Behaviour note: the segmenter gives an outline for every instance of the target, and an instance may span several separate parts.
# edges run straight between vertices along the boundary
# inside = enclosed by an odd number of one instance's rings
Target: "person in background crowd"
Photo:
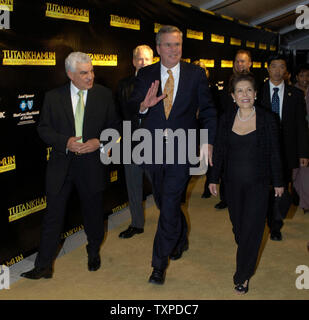
[[[235,238],[237,245],[236,270],[234,277],[235,291],[239,294],[247,293],[249,288],[249,279],[253,276],[264,231],[268,205],[269,187],[272,181],[276,196],[280,197],[284,190],[283,185],[282,170],[280,158],[279,131],[274,115],[260,108],[255,107],[257,89],[254,77],[250,74],[237,74],[231,80],[231,94],[237,106],[233,111],[224,113],[220,118],[214,149],[213,166],[211,171],[209,188],[212,195],[217,196],[217,189],[216,185],[219,181],[220,176],[223,170],[228,208]]]
[[[309,166],[303,167],[293,169],[293,185],[295,189],[299,196],[299,206],[303,209],[304,213],[309,213]],[[308,128],[309,128],[309,69],[309,65],[303,65],[298,68],[296,75],[296,79],[297,81],[295,86],[303,91],[305,96],[306,104],[306,108],[307,114],[306,116]]]
[[[100,160],[100,139],[101,131],[114,125],[117,129],[118,122],[112,92],[108,89],[100,85],[94,84],[94,72],[91,59],[87,54],[80,52],[71,52],[65,60],[65,69],[70,82],[64,86],[53,90],[46,93],[38,129],[39,136],[48,145],[52,147],[46,175],[47,211],[44,216],[42,227],[39,251],[35,261],[35,268],[27,272],[21,274],[21,276],[30,279],[51,278],[53,273],[53,263],[58,247],[65,216],[67,202],[74,186],[78,191],[88,243],[86,247],[88,255],[88,271],[95,271],[99,269],[101,264],[100,255],[100,247],[104,237],[103,191],[106,179],[104,179],[105,169]]]
[[[129,164],[124,164],[125,173],[131,217],[131,223],[128,228],[119,234],[119,238],[130,238],[136,234],[144,233],[144,221],[143,198],[143,180],[144,170],[139,166],[133,163]],[[135,68],[135,74],[120,81],[118,86],[117,95],[118,103],[123,121],[131,121],[131,127],[132,133],[140,127],[140,121],[138,114],[134,115],[131,114],[128,109],[128,101],[133,89],[136,76],[139,70],[145,66],[152,64],[153,60],[153,50],[147,45],[139,45],[133,51],[133,65]]]
[[[269,80],[264,84],[259,92],[258,99],[260,106],[267,109],[275,114],[280,128],[280,132],[282,155],[283,165],[284,185],[287,191],[288,186],[291,181],[292,169],[307,166],[309,159],[309,144],[308,127],[305,118],[306,116],[304,94],[300,90],[285,83],[284,79],[287,69],[287,63],[284,55],[274,55],[269,58],[268,65]],[[282,236],[281,229],[283,225],[283,219],[281,214],[275,210],[272,201],[268,213],[268,225],[270,229],[270,239],[276,241],[282,241]]]
[[[212,145],[214,141],[216,126],[216,111],[212,101],[206,76],[204,70],[192,64],[181,62],[182,50],[182,32],[175,26],[163,26],[156,35],[156,48],[160,58],[160,62],[143,68],[138,72],[134,89],[129,102],[133,114],[139,112],[144,119],[143,125],[152,135],[152,162],[144,165],[151,178],[155,201],[160,211],[159,219],[153,247],[152,265],[153,271],[148,282],[155,284],[164,284],[169,259],[174,260],[180,259],[184,251],[188,249],[188,228],[185,216],[181,209],[181,197],[188,182],[190,165],[187,156],[184,165],[178,160],[178,144],[169,143],[171,137],[168,129],[174,130],[181,129],[187,134],[189,129],[198,129],[200,125],[204,129],[208,129],[208,144],[201,145],[201,157],[205,158],[208,150],[209,162],[212,166]],[[155,147],[155,132],[163,132],[162,141],[163,146],[162,163],[157,163],[155,157],[158,151]],[[173,153],[174,157],[173,163],[168,163],[166,157],[168,153]],[[199,123],[195,115],[199,109]]]

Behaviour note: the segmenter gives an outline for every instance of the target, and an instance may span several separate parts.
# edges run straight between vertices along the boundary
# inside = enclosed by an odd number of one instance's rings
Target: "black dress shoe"
[[[20,276],[25,278],[30,279],[36,280],[41,278],[45,278],[47,279],[52,278],[52,267],[42,268],[35,267],[35,268],[27,272],[22,273]]]
[[[214,206],[216,209],[223,209],[227,208],[227,205],[225,201],[223,200],[222,200]]]
[[[92,257],[88,257],[88,270],[91,271],[96,271],[100,268],[101,264],[101,260],[99,255]]]
[[[138,228],[130,226],[129,225],[128,229],[127,229],[119,234],[119,237],[122,238],[130,238],[136,234],[140,234],[144,232],[144,229],[142,228]]]
[[[282,235],[280,231],[272,231],[270,235],[270,239],[274,241],[281,241],[282,239]]]
[[[209,190],[205,190],[201,196],[201,198],[210,198],[211,196],[211,194]]]
[[[159,285],[163,285],[165,280],[165,270],[162,270],[154,268],[152,273],[149,279],[149,282],[155,284]]]
[[[173,260],[177,260],[181,258],[183,253],[183,252],[188,250],[188,243],[186,243],[183,247],[182,249],[177,248],[176,247],[170,255],[170,259]]]

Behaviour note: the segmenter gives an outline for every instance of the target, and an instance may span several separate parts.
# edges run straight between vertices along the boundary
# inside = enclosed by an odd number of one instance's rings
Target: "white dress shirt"
[[[271,81],[272,80],[269,80],[270,90],[270,98],[272,102],[272,97],[274,93],[273,87],[274,88],[279,88],[278,94],[279,98],[279,105],[280,109],[279,116],[280,114],[280,119],[282,119],[282,108],[283,104],[284,90],[285,85],[283,80],[279,85],[275,86]]]

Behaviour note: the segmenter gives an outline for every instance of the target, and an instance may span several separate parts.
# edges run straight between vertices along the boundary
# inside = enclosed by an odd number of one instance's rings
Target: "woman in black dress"
[[[284,190],[283,186],[278,129],[274,116],[269,112],[254,106],[256,95],[256,85],[254,77],[250,74],[241,74],[231,79],[231,94],[238,108],[225,112],[220,118],[214,150],[212,171],[210,177],[209,189],[213,195],[217,195],[217,185],[222,169],[224,175],[226,200],[237,246],[236,271],[234,275],[235,291],[240,294],[247,293],[249,286],[249,280],[254,272],[263,235],[268,205],[269,186],[273,185],[275,189],[275,196],[281,196]]]

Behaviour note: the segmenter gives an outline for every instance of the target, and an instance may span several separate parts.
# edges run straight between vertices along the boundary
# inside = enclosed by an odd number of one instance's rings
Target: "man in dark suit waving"
[[[304,95],[300,90],[285,83],[284,79],[287,69],[287,63],[284,56],[279,55],[269,57],[268,64],[269,81],[262,86],[258,99],[259,105],[275,113],[277,117],[280,128],[282,155],[285,182],[286,186],[291,182],[291,174],[293,168],[304,167],[308,166],[309,154],[309,139],[306,124],[306,113]],[[283,225],[283,220],[280,214],[270,208],[268,216],[268,224],[270,228],[270,239],[276,241],[282,241],[281,229]]]
[[[22,276],[31,279],[52,278],[52,265],[59,243],[68,199],[74,185],[79,195],[87,239],[88,267],[89,271],[96,271],[100,266],[100,246],[104,236],[104,225],[102,191],[104,187],[104,167],[100,161],[100,143],[99,139],[101,132],[116,121],[116,114],[111,91],[103,86],[94,84],[94,72],[91,60],[87,54],[79,52],[73,52],[65,60],[66,73],[71,81],[69,84],[46,93],[38,129],[38,133],[43,141],[52,147],[46,175],[47,209],[43,222],[40,245],[34,269],[22,274]]]
[[[150,132],[152,139],[152,161],[145,166],[151,178],[155,200],[160,212],[157,230],[154,241],[152,261],[153,272],[148,281],[155,284],[163,284],[165,279],[165,273],[168,263],[168,259],[177,260],[182,256],[183,251],[188,250],[187,225],[186,220],[181,208],[181,197],[189,177],[189,163],[188,159],[182,164],[177,157],[180,146],[171,143],[171,133],[178,129],[182,130],[188,136],[188,129],[198,129],[198,119],[202,128],[208,129],[208,144],[204,144],[201,148],[201,157],[208,153],[211,164],[212,148],[216,127],[216,111],[211,96],[205,72],[202,68],[191,64],[180,62],[182,53],[182,32],[175,26],[163,26],[159,31],[156,38],[156,48],[161,58],[161,62],[142,68],[137,75],[134,89],[129,102],[130,109],[134,115],[139,112],[144,119],[142,126]],[[159,130],[162,134],[163,152],[162,161],[156,161],[159,152],[155,147],[155,137]],[[167,155],[171,148],[175,157],[173,163],[167,162]],[[199,120],[196,116],[199,109]]]

